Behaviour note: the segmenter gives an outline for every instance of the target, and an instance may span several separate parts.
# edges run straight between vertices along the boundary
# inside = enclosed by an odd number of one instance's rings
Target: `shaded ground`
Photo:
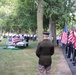
[[[64,55],[65,58],[68,64],[70,69],[71,69],[72,75],[76,75],[76,66],[73,66],[72,61],[69,61],[71,60]]]
[[[71,71],[65,58],[62,52],[62,49],[58,47],[56,47],[56,52],[58,52],[60,57],[59,64],[58,62],[57,67],[58,73],[57,71],[55,75],[72,75]]]

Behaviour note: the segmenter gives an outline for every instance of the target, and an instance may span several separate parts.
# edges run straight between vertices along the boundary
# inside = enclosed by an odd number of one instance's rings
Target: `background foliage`
[[[0,28],[1,32],[7,31],[8,32],[26,33],[25,32],[27,33],[32,32],[32,33],[36,33],[37,27],[37,0],[0,0]],[[65,1],[61,0],[45,0],[43,1],[44,5],[44,11],[43,24],[44,30],[47,30],[49,27],[49,18],[51,15],[52,20],[56,20],[56,29],[59,30],[63,29],[63,27],[65,23],[66,22],[68,26],[69,27],[72,23],[72,21],[76,21],[75,13],[76,7],[75,9],[76,5],[75,7],[76,3],[75,0],[71,1],[72,0],[63,0]]]

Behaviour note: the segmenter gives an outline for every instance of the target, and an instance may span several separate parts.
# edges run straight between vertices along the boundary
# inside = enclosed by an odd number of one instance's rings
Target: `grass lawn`
[[[24,49],[18,50],[3,50],[1,47],[3,47],[5,44],[6,40],[4,38],[2,42],[0,42],[0,74],[1,75],[38,75],[38,59],[35,54],[37,43],[37,41],[30,41],[29,43],[29,47]],[[57,71],[57,63],[59,63],[59,61],[60,57],[58,52],[56,50],[55,53],[52,58],[53,58],[53,62],[51,71],[52,75],[54,75]]]

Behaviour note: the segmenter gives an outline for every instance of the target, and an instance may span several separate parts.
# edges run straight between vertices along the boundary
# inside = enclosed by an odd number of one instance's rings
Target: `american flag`
[[[68,30],[67,25],[65,25],[61,36],[61,41],[63,44],[67,44],[68,34]]]
[[[69,34],[68,41],[68,45],[71,41],[72,43],[73,35],[73,31],[71,29]]]
[[[72,27],[71,25],[69,36],[68,39],[68,43],[72,42],[73,44],[74,40],[74,34],[73,36],[74,27],[72,23]]]
[[[76,28],[74,31],[74,47],[76,50]]]
[[[21,39],[16,37],[12,39],[12,43],[16,43],[21,41]]]

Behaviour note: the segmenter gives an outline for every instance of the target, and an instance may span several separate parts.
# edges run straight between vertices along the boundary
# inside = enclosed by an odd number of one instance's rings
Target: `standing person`
[[[54,54],[54,46],[48,38],[49,37],[49,33],[48,32],[44,32],[43,35],[43,39],[44,37],[43,41],[39,42],[37,47],[36,54],[39,59],[39,63],[38,67],[39,71],[39,75],[44,75],[44,71],[46,71],[46,75],[50,75],[50,72],[52,60],[51,56]]]
[[[68,37],[68,47],[67,58],[71,58],[73,51],[73,46],[72,42],[73,36],[73,31],[70,31]]]
[[[65,24],[61,37],[62,46],[64,51],[65,56],[67,51],[67,47],[68,35],[68,28],[66,24]]]
[[[59,35],[56,36],[57,46],[59,46],[59,43],[60,39]]]
[[[74,31],[74,44],[73,49],[74,47],[73,56],[73,64],[75,67],[76,63],[76,28]]]

